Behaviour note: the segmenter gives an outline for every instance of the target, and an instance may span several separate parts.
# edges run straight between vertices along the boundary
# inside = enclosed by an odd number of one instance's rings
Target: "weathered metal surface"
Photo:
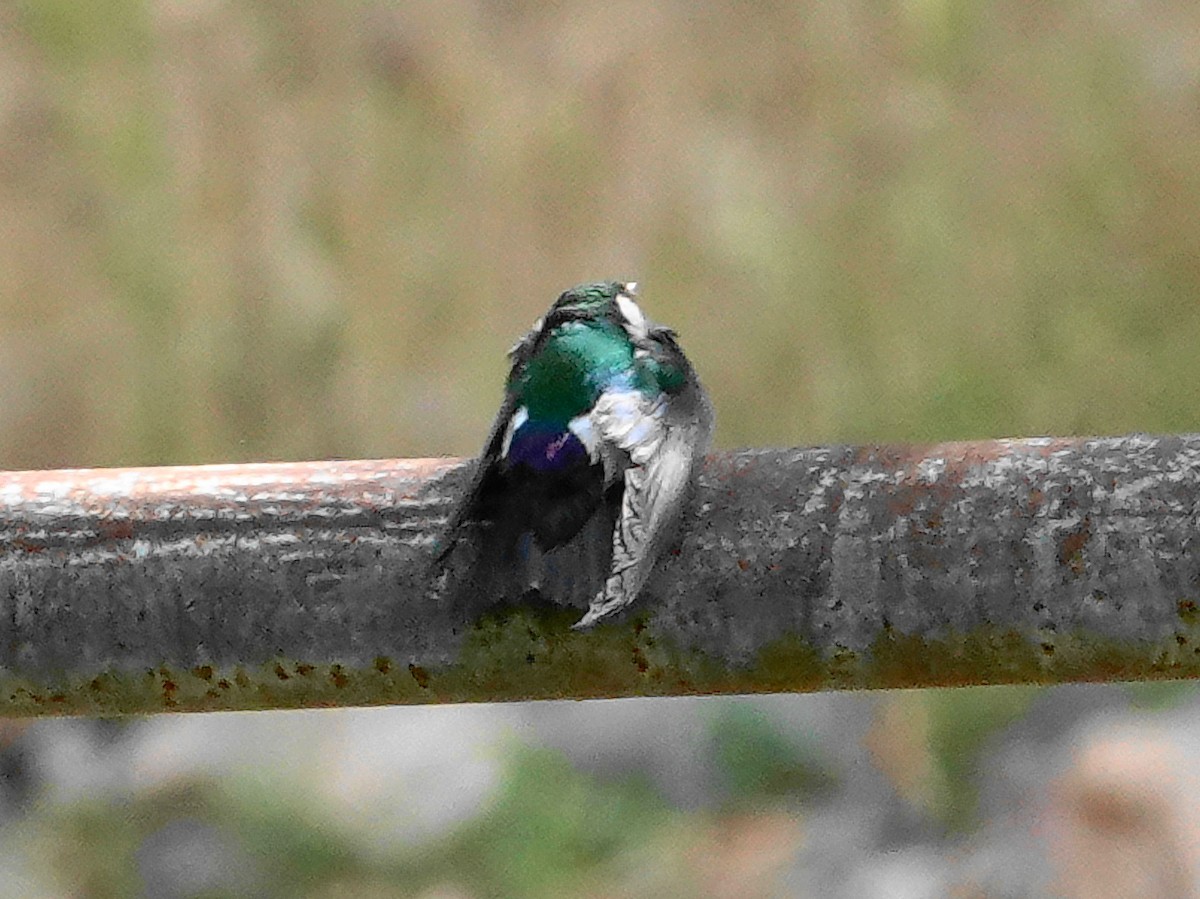
[[[428,583],[428,565],[438,528],[465,482],[468,467],[453,459],[0,473],[0,714],[132,712],[422,702],[1198,676],[1200,663],[1200,436],[1135,437],[991,441],[918,447],[872,446],[741,452],[710,457],[683,541],[629,615],[586,634],[569,631],[578,611],[500,604],[476,616]]]

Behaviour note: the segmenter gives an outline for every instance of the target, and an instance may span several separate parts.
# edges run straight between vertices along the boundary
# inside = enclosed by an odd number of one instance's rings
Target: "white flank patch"
[[[510,419],[506,429],[501,449],[501,457],[507,457],[513,436],[516,430],[528,420],[528,413],[526,407],[520,406]]]
[[[568,429],[577,437],[587,450],[591,460],[595,462],[597,458],[598,438],[590,416],[586,414],[572,419],[568,424]]]
[[[653,403],[648,409],[645,404],[645,399],[638,391],[606,391],[600,398],[592,414],[593,421],[604,439],[630,453],[631,460],[638,465],[645,464],[657,451],[663,436],[661,417],[664,407],[661,401]]]
[[[644,315],[635,301],[629,296],[623,293],[617,296],[616,301],[619,310],[626,322],[626,331],[635,339],[645,339],[647,335],[647,324]]]

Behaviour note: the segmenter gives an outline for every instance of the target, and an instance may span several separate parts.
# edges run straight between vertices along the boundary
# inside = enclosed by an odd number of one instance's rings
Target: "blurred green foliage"
[[[941,776],[941,787],[932,812],[950,830],[958,832],[969,831],[979,824],[977,809],[978,793],[977,788],[979,765],[986,762],[988,743],[1001,731],[1018,720],[1043,688],[1018,686],[991,686],[962,690],[936,689],[922,694],[929,712],[928,749]]]
[[[1135,707],[1148,710],[1170,709],[1195,699],[1200,690],[1194,681],[1163,681],[1159,682],[1131,683],[1123,686],[1129,694],[1132,703]]]
[[[1188,430],[1196,427],[1200,324],[1197,205],[1200,200],[1200,55],[1185,36],[1200,32],[1200,11],[1178,1],[1139,11],[1119,5],[909,2],[788,5],[497,4],[70,2],[23,0],[0,9],[0,196],[5,240],[0,241],[0,338],[6,341],[0,456],[11,467],[475,452],[497,399],[507,346],[563,288],[584,278],[638,277],[651,313],[677,327],[717,400],[720,445],[963,438],[990,435]]]
[[[475,820],[436,841],[390,857],[367,851],[350,834],[321,819],[318,809],[298,796],[278,795],[243,777],[228,782],[185,781],[114,807],[110,802],[78,802],[43,815],[51,881],[73,895],[98,897],[156,895],[169,886],[170,894],[203,897],[266,896],[436,896],[438,888],[461,890],[450,895],[550,897],[581,894],[613,895],[646,883],[681,890],[666,895],[692,895],[681,859],[644,857],[649,850],[656,857],[665,835],[689,837],[673,851],[679,854],[696,838],[650,789],[634,780],[603,782],[575,772],[561,756],[544,750],[518,749],[508,761],[509,774],[490,807]],[[216,872],[201,878],[195,871]]]
[[[605,783],[578,774],[562,756],[545,750],[520,749],[516,753],[504,786],[493,806],[448,844],[439,874],[473,888],[473,895],[516,896],[544,896],[577,895],[596,885],[597,874],[606,864],[619,871],[621,855],[632,853],[673,817],[650,787],[635,780]]]
[[[805,734],[786,735],[768,715],[748,702],[722,702],[717,706],[709,724],[716,761],[731,807],[752,806],[765,801],[791,805],[808,801],[830,793],[837,785],[835,775],[814,746],[805,745]]]
[[[1200,413],[1200,47],[1200,6],[1175,0],[1150,4],[894,2],[829,4],[339,3],[17,0],[0,9],[0,465],[20,467],[475,453],[498,399],[506,348],[565,286],[603,276],[640,279],[649,313],[675,326],[715,398],[719,446],[1195,430]],[[479,895],[554,895],[676,820],[640,787],[597,787],[548,757],[521,757],[497,806],[418,866],[383,873],[275,800],[194,812],[238,825],[249,852],[293,859],[306,890],[389,896],[393,874],[432,884],[460,868]],[[946,821],[970,820],[970,769],[985,738],[1024,709],[1026,691],[932,692],[928,749],[947,776]],[[61,862],[83,873],[77,895],[129,895],[141,812],[75,807],[60,833]],[[751,714],[733,711],[717,724],[719,754],[737,797],[811,787],[810,775],[769,726]],[[299,880],[282,879],[281,895],[300,895]]]

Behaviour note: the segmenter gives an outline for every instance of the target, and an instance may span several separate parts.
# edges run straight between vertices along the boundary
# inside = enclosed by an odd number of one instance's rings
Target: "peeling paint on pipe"
[[[1120,438],[1002,440],[915,447],[869,446],[738,452],[709,458],[682,542],[628,616],[585,634],[569,631],[577,611],[500,599],[474,614],[426,581],[438,528],[466,482],[469,466],[457,460],[401,460],[0,473],[0,714],[114,714],[164,711],[702,693],[1194,677],[1200,669],[1200,435]]]

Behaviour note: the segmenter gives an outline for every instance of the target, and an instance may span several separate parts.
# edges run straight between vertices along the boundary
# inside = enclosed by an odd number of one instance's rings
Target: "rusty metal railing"
[[[586,634],[570,630],[579,610],[495,600],[468,606],[440,593],[428,574],[433,541],[469,470],[458,460],[402,460],[0,473],[0,715],[85,714],[463,701],[1194,677],[1200,665],[1200,436],[1119,438],[1003,440],[916,447],[858,446],[722,454],[709,458],[682,543],[629,613]]]

